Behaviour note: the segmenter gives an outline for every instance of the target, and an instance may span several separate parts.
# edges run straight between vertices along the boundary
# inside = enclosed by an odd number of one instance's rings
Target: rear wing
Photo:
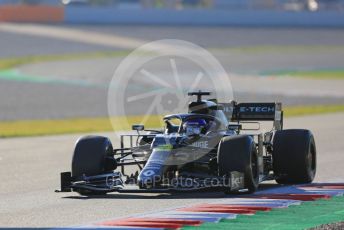
[[[283,127],[283,118],[282,103],[236,103],[234,100],[230,103],[218,103],[223,106],[223,110],[226,116],[229,121],[238,121],[236,122],[245,121],[273,121],[273,125],[275,130],[281,130]]]

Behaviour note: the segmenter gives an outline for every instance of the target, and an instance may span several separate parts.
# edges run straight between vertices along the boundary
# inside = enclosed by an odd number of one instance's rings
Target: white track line
[[[37,36],[53,38],[85,43],[90,44],[98,45],[102,45],[119,48],[130,49],[136,48],[141,45],[147,42],[147,41],[121,36],[106,34],[97,32],[93,32],[81,30],[62,27],[50,26],[46,25],[28,24],[2,23],[0,25],[0,31],[21,34]]]

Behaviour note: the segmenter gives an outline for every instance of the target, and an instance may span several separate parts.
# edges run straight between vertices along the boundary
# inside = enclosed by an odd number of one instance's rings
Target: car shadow
[[[181,192],[161,193],[132,193],[134,192],[126,193],[109,193],[106,195],[100,195],[84,196],[74,193],[70,196],[64,196],[61,198],[66,199],[85,200],[92,199],[143,199],[141,200],[150,199],[203,199],[201,198],[212,199],[226,198],[235,197],[242,197],[247,196],[247,193],[235,194],[227,195],[221,191],[185,191]],[[264,183],[259,186],[259,191],[263,191],[268,189],[284,187],[286,186],[273,183]]]

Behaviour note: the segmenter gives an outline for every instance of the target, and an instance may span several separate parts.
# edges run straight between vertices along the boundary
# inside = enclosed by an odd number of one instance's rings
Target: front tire
[[[308,183],[312,182],[315,176],[316,172],[316,148],[314,139],[313,135],[309,130],[297,129],[292,129],[288,130],[282,130],[278,131],[274,134],[273,145],[273,168],[277,184],[291,184]]]
[[[244,187],[248,189],[248,193],[252,193],[256,191],[259,185],[258,157],[257,151],[254,140],[251,136],[243,135],[234,136],[224,137],[221,141],[219,145],[217,156],[218,164],[219,176],[229,176],[230,172],[235,171],[240,172],[244,174]],[[225,193],[233,193],[230,188],[226,188]]]
[[[110,173],[113,171],[113,168],[109,167],[109,163],[112,159],[113,148],[111,142],[108,138],[99,136],[86,136],[79,139],[76,144],[72,160],[72,177],[76,179],[76,180],[80,179],[84,176],[93,176],[101,174]],[[83,195],[103,195],[107,192],[99,191],[95,191],[83,190],[79,189],[75,191]]]

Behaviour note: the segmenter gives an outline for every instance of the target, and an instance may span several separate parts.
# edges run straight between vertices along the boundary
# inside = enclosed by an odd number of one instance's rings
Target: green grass
[[[116,124],[121,124],[121,127],[117,127],[113,128],[108,117],[92,118],[79,118],[55,120],[31,120],[9,121],[4,121],[0,122],[0,137],[5,138],[12,137],[33,136],[50,135],[74,133],[85,133],[109,131],[114,131],[131,130],[131,124],[136,124],[142,122],[142,116],[129,116],[127,117],[121,117],[113,118],[112,122]],[[344,112],[344,105],[315,105],[311,106],[300,106],[288,107],[284,109],[285,115],[287,117],[329,113],[338,112]],[[150,128],[158,128],[163,126],[161,122],[162,116],[154,115],[149,118],[145,124],[145,127]]]
[[[93,52],[87,53],[73,54],[51,55],[29,56],[22,57],[8,58],[0,59],[0,70],[5,70],[9,69],[14,68],[21,65],[37,63],[55,61],[81,60],[86,59],[94,58],[115,57],[120,57],[128,55],[131,52],[127,51],[107,51],[103,52]]]

